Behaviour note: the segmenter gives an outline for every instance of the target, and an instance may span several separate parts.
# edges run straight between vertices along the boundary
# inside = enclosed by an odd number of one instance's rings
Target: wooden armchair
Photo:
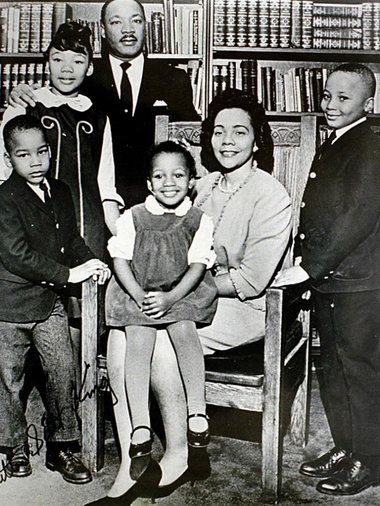
[[[229,357],[206,359],[206,397],[209,404],[262,412],[262,481],[263,491],[266,495],[277,498],[281,488],[282,449],[285,432],[286,411],[284,407],[289,399],[292,403],[290,433],[293,440],[301,445],[306,443],[308,424],[309,386],[309,322],[308,313],[303,312],[302,286],[289,289],[268,289],[264,353],[261,358],[249,355],[249,349],[240,349]],[[82,397],[90,392],[82,404],[82,451],[86,462],[94,471],[102,466],[102,423],[98,423],[102,403],[99,398],[108,385],[105,357],[97,357],[97,349],[92,338],[96,332],[96,284],[87,281],[84,288],[82,361],[85,365],[85,376],[82,383]],[[298,123],[275,123],[271,124],[275,147],[275,164],[274,175],[284,184],[291,196],[293,209],[293,230],[297,231],[300,203],[315,149],[316,137],[316,117],[304,115]],[[174,138],[179,139],[184,138],[190,141],[193,154],[198,162],[199,175],[205,172],[200,165],[200,149],[199,145],[200,123],[186,122],[170,123],[166,116],[158,116],[156,122],[156,142]]]

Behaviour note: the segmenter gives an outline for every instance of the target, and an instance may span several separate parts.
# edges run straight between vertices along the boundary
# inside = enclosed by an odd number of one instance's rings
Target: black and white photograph
[[[15,506],[134,506],[300,505],[380,505],[380,0],[79,0],[30,2],[0,2],[0,504]]]

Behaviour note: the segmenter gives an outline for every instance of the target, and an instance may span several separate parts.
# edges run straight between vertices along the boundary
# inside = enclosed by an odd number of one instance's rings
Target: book
[[[33,3],[31,7],[30,30],[30,46],[29,51],[35,53],[40,52],[41,46],[41,19],[42,5],[39,3]]]
[[[237,0],[226,0],[225,8],[225,43],[226,47],[232,47],[236,46],[236,41],[237,19]]]
[[[278,48],[280,44],[280,0],[271,0],[269,4],[269,46],[273,48]]]
[[[42,4],[41,13],[41,32],[40,51],[45,52],[50,44],[52,37],[53,16],[54,8],[54,4],[49,2]]]
[[[321,38],[334,39],[351,39],[362,40],[362,29],[360,28],[315,28],[313,32],[313,37]]]
[[[258,47],[258,0],[248,0],[248,26],[247,31],[248,43],[248,47]]]
[[[259,47],[269,47],[269,0],[258,0],[258,15],[259,25],[258,35]]]
[[[364,50],[371,50],[373,46],[372,35],[373,11],[373,2],[364,2],[362,5],[362,29],[363,31],[362,46]]]
[[[313,0],[302,0],[302,25],[301,48],[307,49],[312,48],[313,36],[313,26],[312,22],[313,16]]]
[[[152,32],[152,40],[151,53],[164,53],[163,36],[164,27],[163,18],[163,14],[160,12],[153,12],[151,18],[152,20],[151,24]]]
[[[31,4],[22,2],[20,9],[20,14],[19,37],[19,52],[24,53],[29,52],[30,34],[30,26],[31,8]]]
[[[225,0],[215,0],[214,3],[214,46],[224,46],[226,41],[225,34],[226,27],[225,26]]]
[[[282,48],[289,48],[291,43],[291,0],[280,0],[280,19],[279,42],[279,46]]]
[[[292,12],[291,35],[291,47],[297,48],[301,48],[302,24],[302,5],[301,0],[292,0],[292,7],[291,14]]]
[[[248,47],[248,27],[249,23],[248,10],[248,0],[237,0],[236,21],[236,45],[239,47]]]
[[[66,22],[67,16],[67,4],[64,2],[56,2],[54,3],[53,14],[53,20],[52,33],[55,34],[57,30],[60,25]]]
[[[4,7],[1,7],[0,10],[0,52],[6,52],[7,50],[7,37],[8,15],[8,8]]]
[[[0,99],[1,103],[1,107],[7,107],[10,89],[11,77],[11,64],[8,63],[3,65],[2,70],[1,88]]]
[[[18,53],[19,51],[19,39],[20,31],[19,33],[20,21],[20,5],[14,5],[13,20],[12,24],[9,28],[10,32],[11,31],[13,51],[14,53]]]
[[[372,39],[373,37],[372,45],[372,49],[376,50],[380,50],[380,3],[374,3],[373,6],[373,28]]]

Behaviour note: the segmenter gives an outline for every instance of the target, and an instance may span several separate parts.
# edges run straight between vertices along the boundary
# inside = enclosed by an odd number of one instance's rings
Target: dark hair
[[[210,172],[220,170],[221,167],[215,156],[211,143],[214,127],[216,117],[220,111],[233,108],[242,109],[248,113],[254,131],[255,141],[258,150],[252,154],[257,162],[260,169],[269,172],[273,171],[273,141],[270,128],[265,115],[265,111],[262,105],[258,102],[256,97],[250,93],[232,88],[221,93],[214,98],[210,104],[207,118],[202,122],[201,143],[202,148],[201,155],[202,163]]]
[[[101,11],[101,21],[104,25],[105,21],[105,18],[106,10],[109,4],[113,2],[115,0],[106,0],[102,6]],[[145,12],[144,7],[140,2],[139,0],[132,0],[136,3],[140,5],[141,9],[144,19],[146,18],[145,16]]]
[[[179,154],[184,158],[186,167],[188,169],[190,178],[196,178],[196,173],[195,160],[189,151],[183,146],[175,142],[169,140],[160,143],[154,146],[149,152],[146,160],[147,174],[147,178],[150,179],[152,174],[153,165],[155,158],[164,153],[171,154]]]
[[[346,63],[340,65],[333,70],[333,72],[337,72],[354,73],[358,75],[365,86],[366,86],[368,94],[368,98],[374,96],[376,91],[376,80],[373,71],[365,65],[358,63]]]
[[[88,27],[74,21],[69,21],[71,22],[64,23],[59,26],[48,47],[45,54],[47,58],[52,48],[54,48],[60,51],[65,51],[69,50],[81,54],[88,55],[90,63],[93,57],[93,50],[91,41],[92,39],[92,32]]]
[[[8,121],[5,125],[3,131],[3,136],[5,149],[10,155],[12,146],[11,146],[14,135],[17,132],[24,132],[32,130],[36,130],[42,133],[45,139],[45,133],[39,119],[31,115],[25,114],[13,118]]]

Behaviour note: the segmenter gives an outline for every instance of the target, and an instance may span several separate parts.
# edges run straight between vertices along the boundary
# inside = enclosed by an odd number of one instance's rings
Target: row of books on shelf
[[[13,3],[9,5],[0,4],[0,52],[7,53],[37,53],[44,52],[47,48],[53,35],[60,24],[70,19],[76,20],[92,29],[94,53],[101,53],[101,32],[99,6],[102,4],[97,5],[93,12],[94,20],[84,19],[77,16],[73,6],[64,2],[25,3],[17,4]],[[197,54],[201,52],[202,44],[202,7],[197,4],[190,4],[174,5],[172,0],[162,0],[162,3],[147,5],[146,10],[147,26],[147,51],[151,53],[190,54]]]
[[[360,4],[345,4],[341,2],[334,4],[320,3],[309,0],[214,0],[214,45],[220,47],[254,47],[320,49],[353,49],[376,50],[380,49],[380,2],[364,2]]]
[[[17,63],[0,65],[0,108],[5,108],[8,104],[9,93],[12,89],[19,84],[25,84],[41,86],[49,86],[49,69],[46,63],[34,63]],[[176,65],[181,68],[189,74],[193,92],[194,105],[197,111],[201,111],[202,105],[203,70],[202,66],[198,60],[191,60],[184,64]]]
[[[49,86],[49,69],[47,64],[41,63],[16,63],[14,64],[10,64],[0,65],[0,81],[1,85],[0,92],[0,107],[3,108],[7,106],[10,91],[19,84],[28,84],[32,86],[36,85],[39,86]]]
[[[259,101],[263,103],[265,109],[270,112],[320,112],[320,104],[322,99],[324,84],[331,70],[324,67],[305,68],[295,66],[286,71],[270,66],[258,66],[256,60],[244,60],[240,61],[231,61],[226,64],[213,64],[213,87],[214,95],[228,88],[236,88],[249,91],[258,97]],[[374,73],[378,84],[378,90],[375,97],[374,113],[380,113],[380,73]]]

